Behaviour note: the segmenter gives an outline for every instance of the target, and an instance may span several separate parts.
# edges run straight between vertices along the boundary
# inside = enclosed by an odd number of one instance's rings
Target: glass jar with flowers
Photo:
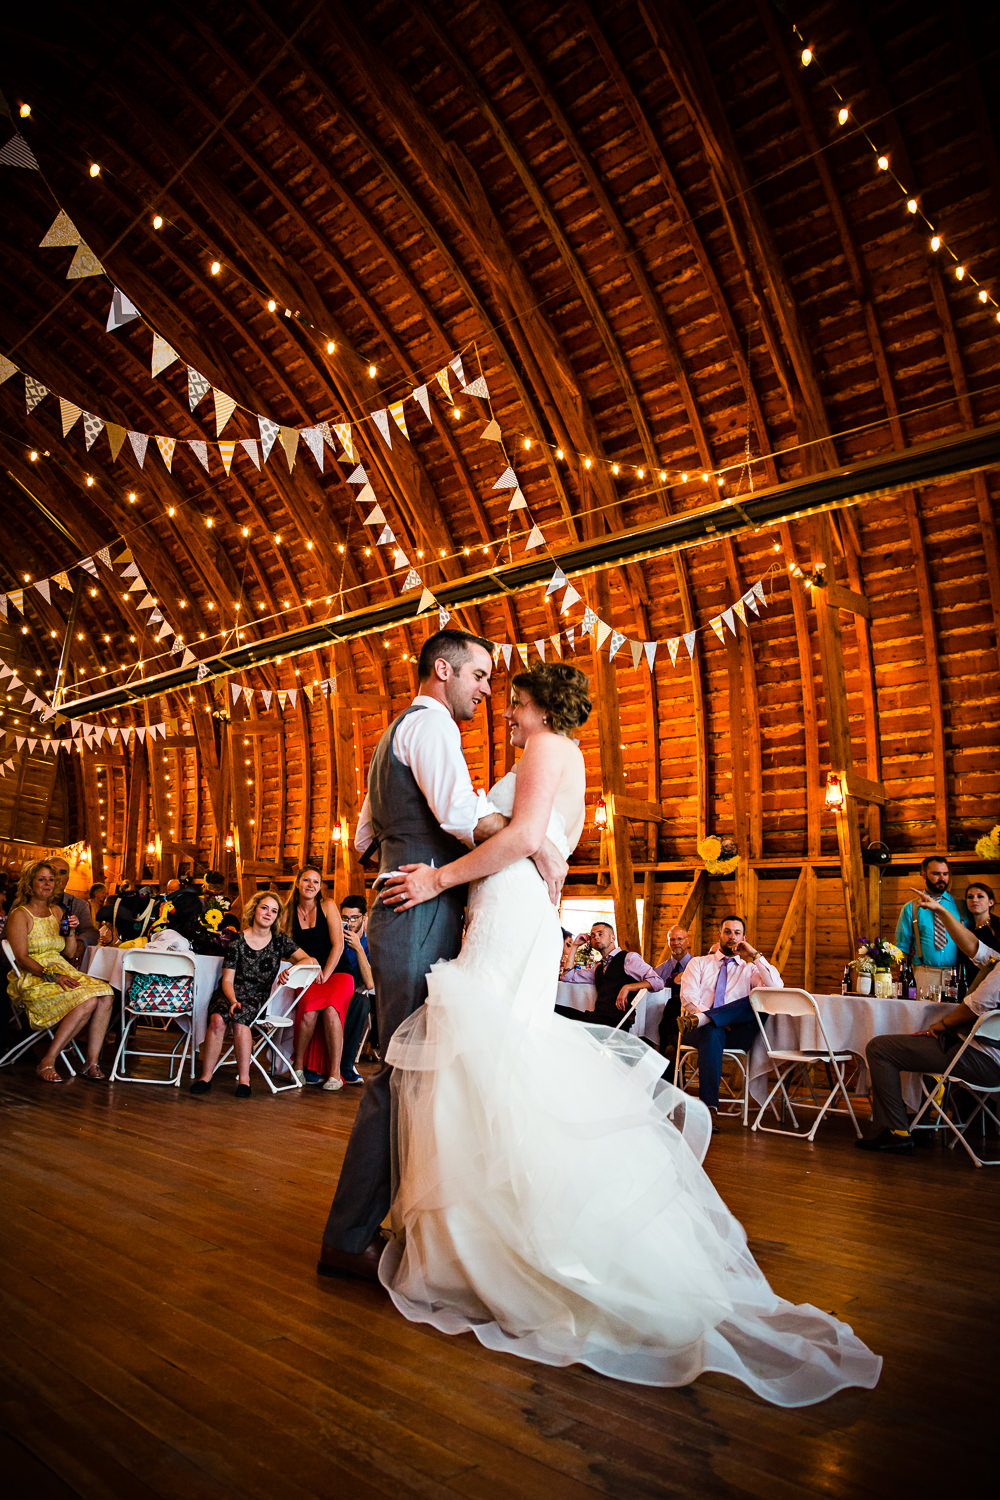
[[[856,992],[860,994],[874,993],[878,998],[891,998],[894,994],[893,965],[900,965],[903,960],[903,953],[897,946],[882,939],[870,940],[865,936],[859,945],[858,954],[852,965],[856,976]]]

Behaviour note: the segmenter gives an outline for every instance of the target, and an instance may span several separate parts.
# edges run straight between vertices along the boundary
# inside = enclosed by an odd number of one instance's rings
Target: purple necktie
[[[713,1009],[726,1003],[726,988],[728,973],[728,966],[735,961],[730,955],[724,959],[720,967],[716,983],[713,1001]]]

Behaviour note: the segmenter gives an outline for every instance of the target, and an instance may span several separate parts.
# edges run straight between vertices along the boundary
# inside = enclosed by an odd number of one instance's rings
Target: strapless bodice
[[[502,815],[508,818],[512,815],[516,783],[516,773],[512,770],[493,785],[488,794],[490,802]],[[566,832],[565,820],[560,812],[553,808],[547,827],[547,836],[557,848],[564,858],[568,858],[571,851]]]

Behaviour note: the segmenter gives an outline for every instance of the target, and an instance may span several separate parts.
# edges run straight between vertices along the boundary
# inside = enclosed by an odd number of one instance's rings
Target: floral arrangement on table
[[[989,861],[1000,861],[1000,823],[993,828],[989,834],[985,835],[976,842],[975,849],[977,856],[981,859]]]
[[[703,862],[707,873],[714,875],[726,875],[732,873],[738,866],[738,856],[735,841],[729,837],[723,839],[713,836],[709,836],[697,844],[697,851]]]
[[[858,949],[858,956],[853,961],[851,966],[859,973],[873,974],[878,971],[888,969],[903,962],[904,954],[897,946],[882,939],[872,941],[863,936]]]

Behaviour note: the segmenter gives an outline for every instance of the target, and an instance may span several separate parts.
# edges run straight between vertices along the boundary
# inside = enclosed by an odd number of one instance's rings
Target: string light
[[[377,374],[377,367],[373,364],[369,364],[368,369],[368,374],[371,379],[375,378]]]
[[[210,266],[210,271],[213,276],[220,274],[221,270],[221,264],[218,260],[213,260]]]
[[[453,419],[457,421],[461,419],[462,411],[460,407],[455,404],[452,409],[452,413]]]
[[[585,469],[590,470],[592,467],[592,461],[590,457],[586,457],[584,464]]]
[[[98,163],[95,162],[90,164],[89,174],[92,178],[96,178],[100,175],[101,169]]]
[[[942,244],[942,238],[936,234],[932,236],[930,243],[930,247],[932,251],[937,252],[940,248]]]
[[[889,160],[887,156],[881,153],[877,159],[877,165],[880,171],[888,171],[889,167]]]
[[[960,281],[965,277],[965,267],[959,263],[955,270],[956,279]]]
[[[813,60],[813,53],[811,48],[806,47],[802,50],[801,57],[801,62],[804,67],[808,67]]]
[[[327,345],[327,353],[332,356],[335,352],[335,342],[332,340],[328,340]]]
[[[27,103],[21,103],[19,110],[20,118],[26,118],[30,117],[31,111],[31,106]]]
[[[129,503],[135,504],[137,500],[137,496],[135,492],[129,492],[127,496]]]
[[[153,216],[152,223],[154,229],[158,230],[162,227],[163,221],[162,216],[157,213]]]
[[[838,123],[842,126],[847,123],[849,116],[849,110],[847,106],[841,106],[841,107],[838,113]]]
[[[38,462],[39,454],[37,450],[32,450],[29,454],[29,460],[32,462]]]
[[[267,305],[268,310],[272,313],[276,311],[276,303],[273,298],[268,300]]]
[[[907,202],[907,209],[912,215],[918,212],[918,204],[916,198],[910,197]]]
[[[556,448],[556,455],[557,460],[562,461],[564,458],[564,452],[562,448]]]
[[[93,487],[95,481],[92,475],[87,475],[85,480],[87,487]]]

